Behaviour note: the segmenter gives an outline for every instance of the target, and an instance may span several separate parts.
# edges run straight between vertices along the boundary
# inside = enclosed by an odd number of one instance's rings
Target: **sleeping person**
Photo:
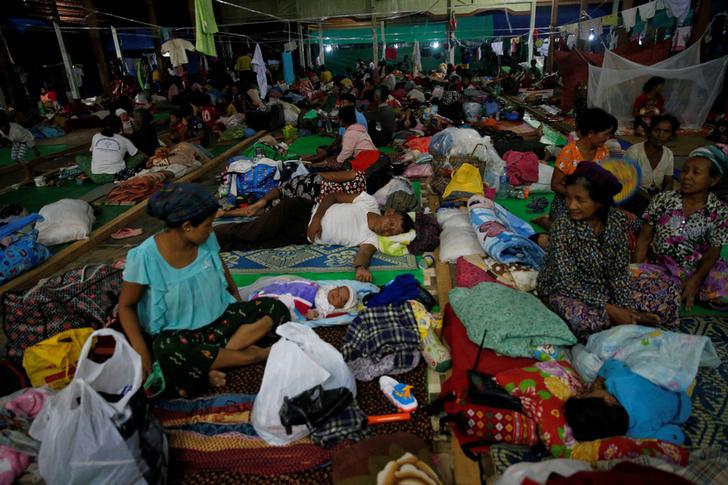
[[[307,320],[311,320],[328,317],[349,312],[356,309],[358,302],[357,293],[351,286],[345,285],[340,286],[322,285],[309,281],[295,280],[275,283],[266,286],[251,296],[251,300],[263,297],[277,299],[288,307],[292,315],[299,314]]]
[[[680,445],[684,442],[685,436],[679,425],[685,422],[691,414],[691,401],[686,392],[674,392],[659,386],[632,371],[623,362],[610,358],[602,366],[596,379],[587,393],[567,400],[565,404],[565,417],[574,434],[574,438],[579,441],[591,441],[608,437],[625,435],[632,438],[649,439],[658,439]]]

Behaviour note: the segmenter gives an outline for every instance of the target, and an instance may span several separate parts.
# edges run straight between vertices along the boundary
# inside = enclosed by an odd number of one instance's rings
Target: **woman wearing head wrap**
[[[581,162],[573,173],[565,178],[567,216],[558,218],[553,224],[544,267],[539,274],[537,287],[539,295],[546,299],[548,306],[564,319],[578,338],[583,339],[596,332],[619,324],[656,324],[667,319],[674,319],[674,305],[665,305],[661,297],[665,292],[664,288],[647,287],[652,281],[630,281],[629,255],[626,231],[626,216],[613,206],[613,198],[622,187],[614,175],[593,162]],[[660,279],[657,284],[664,284]]]
[[[653,273],[658,272],[680,283],[682,288],[681,296],[689,310],[697,300],[719,308],[728,308],[728,264],[720,258],[722,247],[728,243],[728,204],[720,200],[713,192],[720,184],[728,172],[728,145],[719,144],[698,148],[691,153],[682,170],[679,190],[661,193],[653,198],[643,217],[645,223],[639,236],[635,259],[642,271]]]
[[[128,253],[119,305],[120,320],[130,343],[141,356],[145,373],[151,372],[153,359],[159,363],[168,389],[173,389],[177,396],[185,397],[197,394],[207,385],[220,386],[225,384],[225,375],[221,369],[265,361],[270,350],[254,344],[271,333],[277,325],[289,320],[290,314],[284,304],[264,297],[253,302],[240,302],[240,295],[219,253],[220,248],[211,225],[219,206],[217,200],[201,186],[196,184],[167,185],[149,200],[148,213],[166,223],[166,229],[148,239]]]

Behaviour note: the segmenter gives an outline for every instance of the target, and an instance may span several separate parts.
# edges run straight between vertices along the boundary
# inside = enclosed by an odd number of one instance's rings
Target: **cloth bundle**
[[[420,338],[414,313],[410,305],[367,307],[349,326],[343,340],[341,352],[346,362],[356,378],[362,381],[370,381],[384,375],[393,375],[405,373],[415,368],[420,362]]]
[[[497,283],[481,283],[471,289],[457,288],[450,291],[449,300],[455,313],[466,328],[470,341],[479,345],[486,331],[484,346],[504,355],[514,357],[532,357],[537,347],[545,345],[560,345],[569,346],[576,343],[576,339],[564,322],[552,312],[536,297],[531,294],[509,288]]]
[[[534,269],[541,269],[545,253],[542,248],[528,238],[536,234],[530,225],[491,200],[481,196],[472,196],[467,203],[470,214],[470,221],[485,252],[498,262],[505,263],[519,263]]]
[[[166,171],[161,171],[137,176],[122,182],[118,186],[111,190],[107,197],[108,203],[120,205],[129,204],[134,204],[149,197],[161,188],[167,180],[173,178],[174,173]]]
[[[539,181],[539,161],[537,156],[532,152],[522,152],[509,150],[502,157],[506,164],[506,171],[510,185],[515,186],[527,185]]]

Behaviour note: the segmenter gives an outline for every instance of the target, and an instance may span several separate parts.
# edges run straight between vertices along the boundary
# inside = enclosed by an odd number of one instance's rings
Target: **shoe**
[[[292,426],[305,424],[312,431],[319,427],[328,420],[335,416],[352,403],[353,396],[350,390],[344,387],[328,390],[324,390],[322,386],[318,385],[292,398],[284,397],[284,401],[279,412],[280,420],[288,435],[292,434]]]
[[[387,398],[402,412],[413,412],[417,409],[418,405],[416,398],[411,392],[412,386],[401,383],[394,379],[388,376],[381,376],[379,380],[380,388]]]

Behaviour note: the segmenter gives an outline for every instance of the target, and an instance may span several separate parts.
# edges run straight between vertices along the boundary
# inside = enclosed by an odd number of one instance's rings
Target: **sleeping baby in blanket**
[[[274,283],[266,286],[254,294],[251,299],[263,297],[268,297],[277,299],[286,305],[291,313],[292,320],[296,320],[295,315],[299,314],[309,320],[324,318],[347,313],[355,309],[358,303],[357,293],[352,287],[345,285],[340,286],[322,285],[309,281],[296,280]]]

